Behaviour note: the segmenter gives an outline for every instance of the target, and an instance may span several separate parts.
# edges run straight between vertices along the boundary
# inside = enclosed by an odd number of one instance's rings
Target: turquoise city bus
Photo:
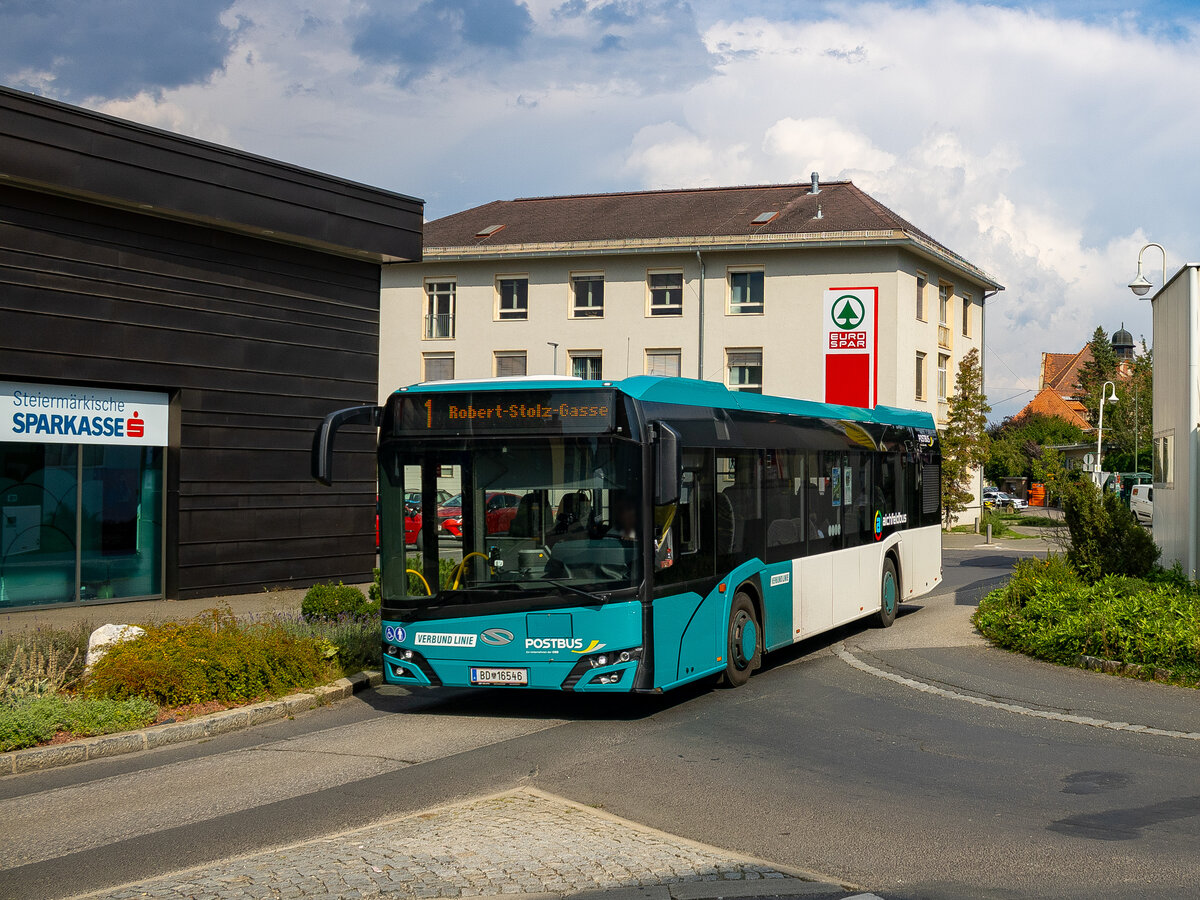
[[[541,377],[423,383],[400,389],[381,407],[355,407],[328,415],[313,439],[313,477],[329,485],[335,431],[350,423],[377,425],[381,522],[382,662],[387,683],[426,686],[494,686],[585,691],[659,692],[714,675],[734,687],[747,681],[765,654],[854,620],[870,618],[888,627],[901,602],[927,592],[941,580],[940,451],[934,421],[924,412],[878,407],[870,410],[740,392],[707,381],[639,376],[613,382]],[[440,497],[447,488],[461,496],[455,550],[435,536]],[[419,549],[409,550],[405,527],[418,515],[424,524]]]

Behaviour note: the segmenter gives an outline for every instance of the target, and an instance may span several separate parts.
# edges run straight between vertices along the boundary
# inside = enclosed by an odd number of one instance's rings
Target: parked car
[[[995,507],[997,497],[1000,493],[996,488],[985,488],[982,493],[982,502],[985,507],[990,508]]]
[[[1149,484],[1139,484],[1132,487],[1130,495],[1130,508],[1139,522],[1151,526],[1153,519],[1153,486]]]
[[[1004,509],[1009,509],[1015,511],[1024,511],[1028,506],[1028,502],[1020,498],[1014,497],[1004,492],[997,491],[992,498],[992,504],[987,504],[985,500],[985,505],[991,505],[997,508]]]
[[[485,525],[487,534],[503,533],[507,532],[511,521],[516,515],[520,499],[520,495],[504,492],[487,492],[485,499]],[[439,527],[442,532],[458,539],[462,538],[462,495],[456,495],[438,509]]]

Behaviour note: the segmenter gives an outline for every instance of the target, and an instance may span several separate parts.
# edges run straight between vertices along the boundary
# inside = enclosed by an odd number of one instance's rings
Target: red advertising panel
[[[870,408],[877,404],[878,335],[877,331],[878,287],[835,287],[826,290],[823,305],[823,351],[825,356],[824,377],[824,402]]]

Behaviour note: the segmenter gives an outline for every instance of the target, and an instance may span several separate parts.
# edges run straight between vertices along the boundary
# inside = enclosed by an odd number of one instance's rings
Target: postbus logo
[[[841,330],[848,331],[856,329],[863,323],[865,315],[865,308],[861,299],[853,294],[846,294],[836,299],[832,305],[832,320]]]

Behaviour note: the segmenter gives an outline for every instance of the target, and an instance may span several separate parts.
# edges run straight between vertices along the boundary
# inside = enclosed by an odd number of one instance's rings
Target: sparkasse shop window
[[[0,383],[0,578],[0,609],[31,605],[162,597],[163,592],[164,452],[168,433],[169,399],[167,394],[53,385]]]

